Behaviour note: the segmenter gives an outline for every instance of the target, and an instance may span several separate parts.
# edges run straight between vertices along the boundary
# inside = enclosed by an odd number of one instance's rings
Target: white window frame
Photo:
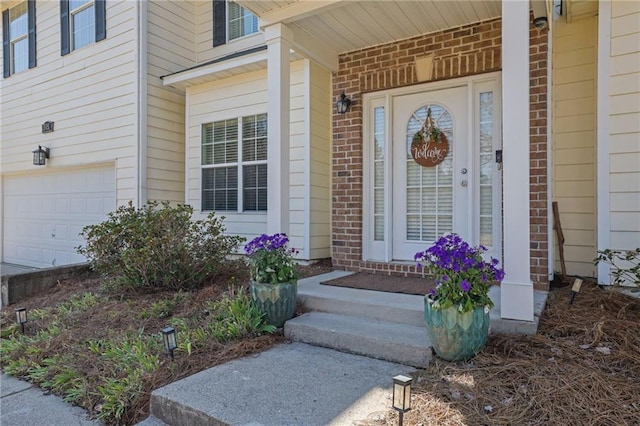
[[[243,144],[244,140],[243,133],[243,120],[248,117],[256,117],[261,115],[265,115],[265,121],[268,120],[268,114],[265,112],[254,114],[244,115],[240,117],[234,117],[207,122],[200,125],[202,138],[202,130],[204,126],[218,122],[237,119],[237,161],[228,163],[206,164],[202,164],[202,147],[204,144],[202,139],[200,145],[200,154],[201,158],[200,165],[200,212],[218,212],[244,214],[259,214],[263,215],[267,213],[267,209],[261,210],[254,210],[244,211],[244,166],[259,165],[268,165],[268,157],[264,160],[243,161]],[[202,170],[207,169],[223,168],[236,167],[237,171],[237,206],[236,210],[226,210],[204,209],[204,190],[202,178]],[[269,190],[267,186],[267,198]]]
[[[393,159],[392,154],[392,126],[393,116],[392,99],[396,96],[427,90],[436,90],[463,85],[467,86],[469,95],[473,100],[469,108],[469,134],[476,136],[479,117],[479,109],[477,105],[480,93],[490,90],[494,92],[494,108],[499,112],[494,114],[494,149],[501,149],[502,139],[501,72],[493,72],[439,82],[427,83],[415,86],[395,88],[363,95],[363,186],[362,247],[363,261],[392,262],[392,213],[393,209],[392,178]],[[373,128],[375,107],[384,107],[385,117],[384,180],[384,241],[375,241],[373,233],[374,215],[373,181],[374,177],[373,156]],[[485,254],[502,260],[502,186],[500,172],[495,175],[493,194],[494,212],[494,246]],[[470,229],[473,239],[472,243],[476,245],[479,238],[479,215],[474,215]],[[475,140],[472,144],[473,165],[477,162],[479,155],[479,144]],[[474,190],[471,203],[479,213],[479,190]],[[470,165],[469,172],[474,174],[479,172]]]
[[[70,52],[92,44],[96,42],[95,31],[96,24],[95,13],[95,9],[96,5],[94,0],[91,0],[86,3],[75,9],[69,8],[69,38]],[[74,16],[93,6],[94,8],[94,14],[92,15],[93,23],[93,39],[88,43],[80,47],[76,47],[75,42]]]
[[[9,9],[9,38],[10,60],[10,75],[28,70],[29,68],[29,48],[28,44],[29,30],[29,10],[26,0],[19,3]],[[11,33],[12,13],[17,7],[24,5],[25,9],[24,15],[25,15],[27,21],[26,30],[22,35],[16,37]],[[15,68],[15,45],[22,40],[27,40],[27,47],[26,68],[16,71]]]
[[[226,36],[227,42],[237,41],[255,34],[259,32],[259,28],[256,24],[256,30],[250,33],[244,34],[237,37],[231,38],[231,18],[230,9],[231,3],[234,3],[244,11],[255,17],[257,24],[258,20],[257,16],[250,12],[250,11],[234,1],[226,1],[226,20],[225,24],[226,28]]]

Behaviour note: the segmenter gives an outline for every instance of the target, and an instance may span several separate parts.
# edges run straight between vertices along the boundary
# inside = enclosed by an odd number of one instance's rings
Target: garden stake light
[[[583,280],[579,278],[575,278],[575,279],[572,286],[570,300],[568,305],[572,305],[574,301],[575,297],[580,291]]]
[[[168,326],[162,329],[162,334],[165,351],[170,355],[172,362],[174,359],[174,351],[177,347],[176,342],[175,328]]]
[[[27,321],[27,311],[25,307],[22,307],[15,309],[16,315],[16,322],[21,325],[21,329],[23,334],[25,333],[25,324]]]
[[[412,378],[401,375],[397,376],[393,377],[393,395],[392,400],[394,409],[399,412],[399,418],[398,425],[403,426],[403,414],[411,409],[411,388]]]

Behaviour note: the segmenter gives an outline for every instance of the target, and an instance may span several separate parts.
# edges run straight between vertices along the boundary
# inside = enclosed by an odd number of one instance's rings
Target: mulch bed
[[[414,375],[412,410],[404,415],[405,424],[420,425],[640,425],[640,300],[617,292],[603,289],[592,283],[585,283],[573,304],[569,306],[570,286],[551,291],[536,335],[491,335],[486,347],[475,357],[467,362],[449,362],[437,359],[426,369]],[[398,420],[396,412],[386,410],[374,414],[360,424],[368,425],[396,425]]]
[[[407,277],[377,274],[364,273],[360,272],[347,276],[322,282],[319,284],[334,286],[386,292],[410,294],[415,295],[425,295],[429,290],[435,286],[433,280],[425,278],[415,277]]]

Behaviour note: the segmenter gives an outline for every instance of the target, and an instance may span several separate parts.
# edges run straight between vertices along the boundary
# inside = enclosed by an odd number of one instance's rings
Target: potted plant
[[[295,263],[293,256],[298,253],[295,249],[287,247],[289,240],[285,233],[280,233],[271,235],[264,234],[251,240],[245,247],[245,251],[248,256],[249,267],[251,280],[250,285],[250,293],[254,303],[265,316],[266,322],[277,327],[282,327],[285,321],[292,318],[295,314],[297,291],[297,274],[295,270]]]
[[[498,267],[499,260],[492,258],[488,261],[483,260],[483,253],[487,250],[484,246],[472,247],[457,234],[450,234],[440,238],[427,250],[415,254],[414,258],[418,263],[418,269],[426,268],[435,280],[436,287],[425,296],[425,320],[428,334],[436,354],[443,359],[453,361],[468,359],[472,357],[483,348],[487,341],[490,321],[489,312],[494,305],[488,294],[490,285],[495,282],[500,282],[504,277],[504,271]]]

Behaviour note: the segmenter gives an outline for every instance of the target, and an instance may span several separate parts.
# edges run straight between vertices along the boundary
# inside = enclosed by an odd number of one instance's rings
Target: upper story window
[[[249,35],[258,32],[258,18],[253,14],[233,1],[223,0],[213,0],[213,47],[222,45],[229,41]]]
[[[256,16],[233,1],[229,1],[228,4],[228,40],[232,40],[238,38],[254,33],[258,32],[258,20]]]
[[[255,115],[203,124],[202,129],[201,163],[202,167],[202,210],[234,212],[267,211],[267,114]]]
[[[13,7],[2,12],[3,26],[3,74],[5,78],[11,75],[36,66],[36,43],[35,20],[35,0],[30,0],[19,3]]]
[[[61,16],[61,54],[66,55],[72,51],[83,47],[106,38],[106,13],[105,0],[60,0]]]

